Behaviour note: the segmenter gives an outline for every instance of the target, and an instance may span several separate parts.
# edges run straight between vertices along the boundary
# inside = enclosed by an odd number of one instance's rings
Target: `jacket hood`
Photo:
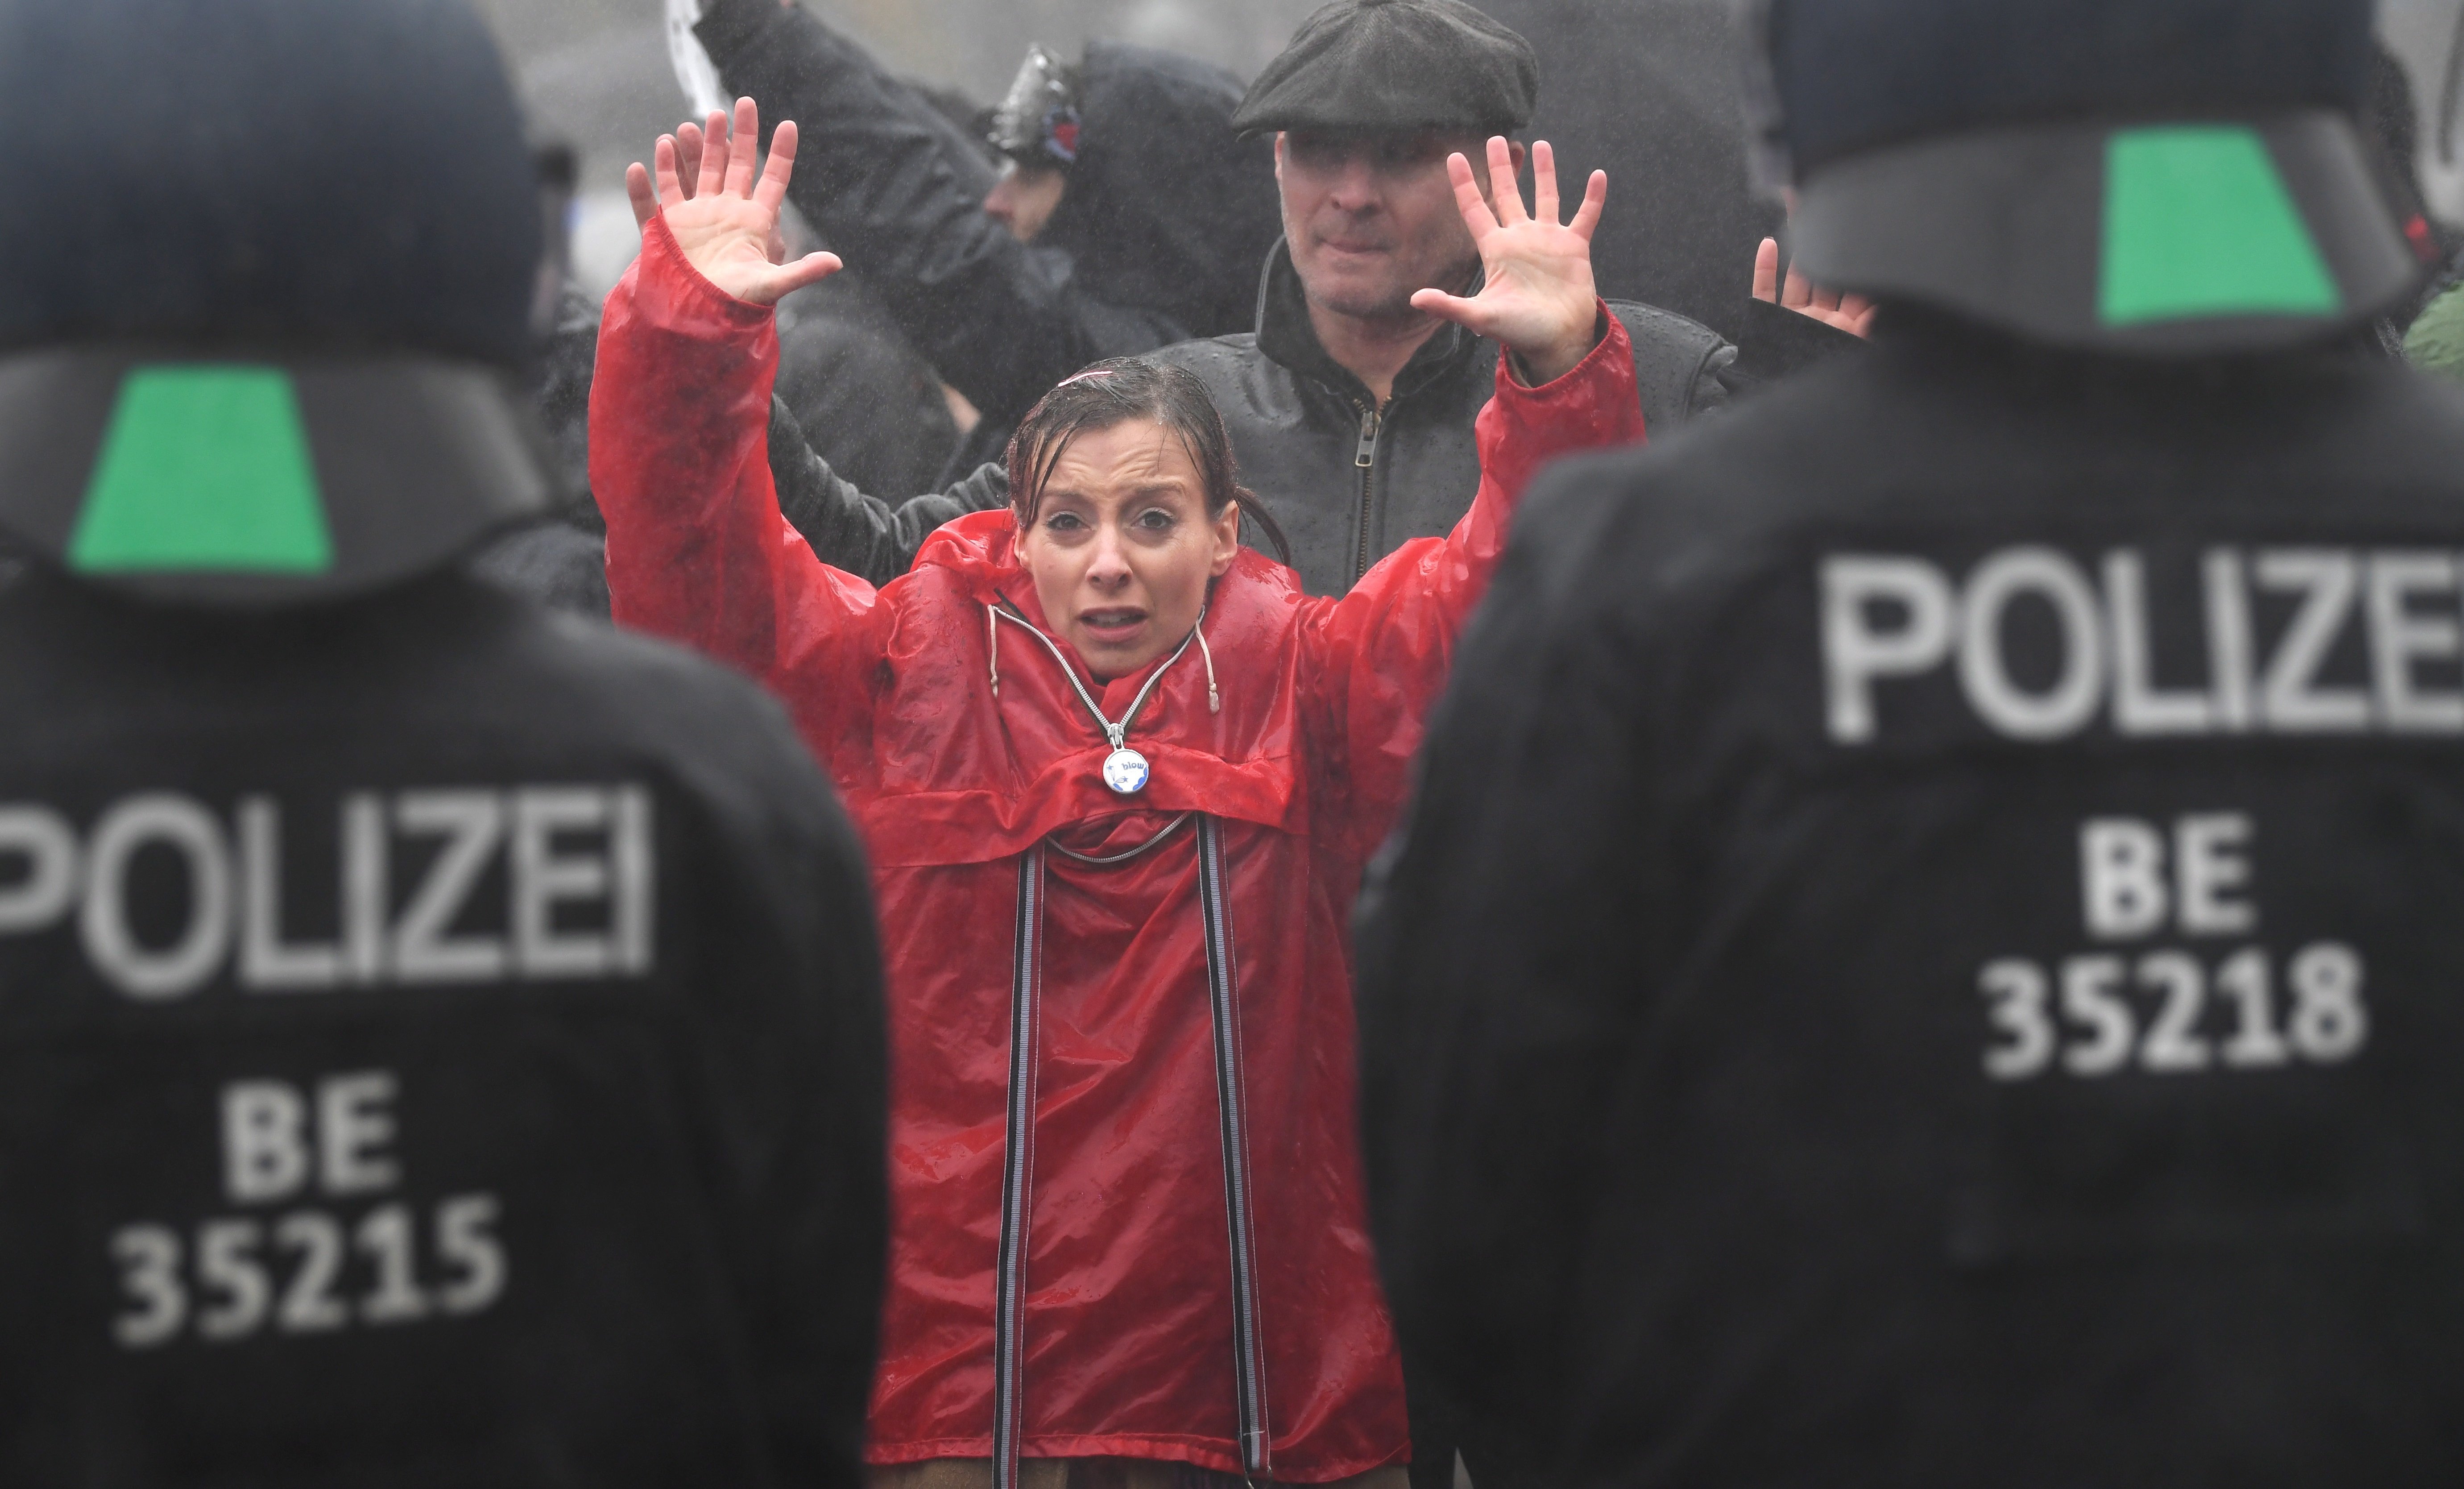
[[[1244,92],[1233,75],[1185,56],[1143,47],[1097,43],[1089,47],[1083,68],[1084,107],[1080,147],[1067,190],[1043,240],[1068,253],[1087,293],[1110,304],[1159,313],[1201,339],[1249,329],[1261,268],[1282,231],[1270,140],[1240,140],[1229,122]]]

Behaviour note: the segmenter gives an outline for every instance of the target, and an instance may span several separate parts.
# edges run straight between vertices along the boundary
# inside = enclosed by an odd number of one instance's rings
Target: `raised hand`
[[[1520,357],[1535,385],[1551,382],[1574,369],[1598,341],[1597,302],[1590,248],[1606,201],[1606,173],[1595,172],[1570,225],[1558,222],[1561,207],[1552,148],[1544,141],[1532,146],[1536,211],[1526,211],[1508,143],[1502,137],[1489,140],[1487,150],[1494,211],[1479,188],[1470,163],[1459,153],[1447,161],[1460,209],[1481,253],[1487,278],[1479,295],[1468,300],[1433,289],[1417,292],[1412,302],[1420,311],[1457,322],[1507,345]]]
[[[1788,308],[1859,337],[1868,337],[1877,307],[1874,302],[1861,296],[1826,291],[1813,284],[1791,264],[1783,284],[1779,269],[1779,245],[1775,239],[1765,238],[1758,249],[1754,274],[1753,298]]]
[[[732,132],[727,115],[713,113],[701,127],[689,123],[656,143],[653,171],[637,163],[627,171],[627,188],[638,223],[645,228],[661,215],[691,265],[717,288],[740,300],[765,306],[841,269],[838,257],[824,252],[784,263],[779,218],[793,169],[798,140],[796,124],[782,122],[774,135],[767,165],[756,177],[760,125],[756,103],[749,98],[737,100]]]

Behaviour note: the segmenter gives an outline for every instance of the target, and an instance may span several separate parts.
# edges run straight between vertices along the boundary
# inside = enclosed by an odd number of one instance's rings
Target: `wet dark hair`
[[[1285,565],[1292,563],[1288,540],[1260,500],[1238,483],[1236,462],[1227,430],[1203,383],[1191,372],[1138,356],[1097,363],[1058,386],[1023,417],[1010,442],[1006,461],[1014,513],[1022,535],[1037,522],[1046,484],[1070,442],[1080,433],[1105,431],[1133,420],[1150,420],[1176,433],[1201,478],[1209,518],[1220,518],[1226,505],[1238,504],[1247,523],[1263,534]]]

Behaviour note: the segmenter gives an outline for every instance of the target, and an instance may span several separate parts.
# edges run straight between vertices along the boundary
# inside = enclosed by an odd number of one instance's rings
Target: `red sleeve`
[[[1588,358],[1563,378],[1534,390],[1514,377],[1511,359],[1502,354],[1496,394],[1477,419],[1482,481],[1473,505],[1449,537],[1407,543],[1365,575],[1347,596],[1312,601],[1304,622],[1306,675],[1328,805],[1351,849],[1364,862],[1389,829],[1408,791],[1411,763],[1421,742],[1426,718],[1445,687],[1456,639],[1481,600],[1505,548],[1513,517],[1527,487],[1542,467],[1564,455],[1643,442],[1645,433],[1628,333],[1603,303],[1607,334]]]
[[[607,574],[618,622],[686,643],[756,678],[785,702],[811,748],[845,781],[838,746],[864,739],[888,616],[871,586],[822,564],[780,511],[768,461],[767,432],[778,355],[774,312],[726,296],[688,263],[662,217],[649,223],[640,256],[608,299],[602,328],[589,418],[590,483],[607,522]]]

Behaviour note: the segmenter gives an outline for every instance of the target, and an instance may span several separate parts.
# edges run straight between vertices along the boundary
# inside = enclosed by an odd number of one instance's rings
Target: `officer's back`
[[[1558,1483],[2452,1482],[2464,1459],[2464,409],[2442,391],[2335,345],[2409,276],[2339,112],[2360,97],[2369,8],[2327,1],[1994,5],[1779,0],[1769,26],[1807,267],[1893,305],[1874,359],[1783,389],[1732,425],[1562,477],[1529,515],[1432,742],[1421,800],[1366,913],[1363,969],[1374,1202],[1398,1321],[1523,1465]]]
[[[853,1484],[878,1294],[882,1215],[880,998],[866,885],[849,832],[780,713],[747,683],[652,643],[558,620],[457,572],[455,557],[541,498],[515,410],[539,253],[539,209],[511,92],[484,31],[460,1],[0,0],[0,131],[57,167],[0,225],[0,522],[35,562],[0,598],[0,1482],[35,1484]]]

